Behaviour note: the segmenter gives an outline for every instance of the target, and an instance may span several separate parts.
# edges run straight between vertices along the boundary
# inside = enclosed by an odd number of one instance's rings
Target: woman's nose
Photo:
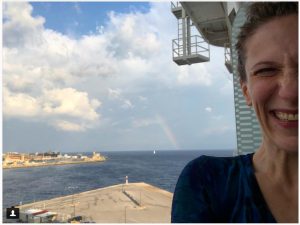
[[[279,96],[293,103],[299,104],[298,103],[298,68],[289,67],[289,68],[284,69],[283,74],[280,79],[280,81]]]

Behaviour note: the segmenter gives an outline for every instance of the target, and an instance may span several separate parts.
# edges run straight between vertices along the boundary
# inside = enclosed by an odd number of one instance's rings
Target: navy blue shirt
[[[252,162],[253,154],[232,157],[222,157],[200,156],[189,163],[182,172],[178,180],[175,190],[173,198],[171,220],[174,223],[191,223],[212,222],[235,223],[257,223],[261,222],[266,223],[274,223],[276,222],[269,209],[263,197],[254,174],[254,170]]]

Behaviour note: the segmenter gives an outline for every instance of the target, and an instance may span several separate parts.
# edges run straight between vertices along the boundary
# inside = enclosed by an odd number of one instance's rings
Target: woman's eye
[[[254,70],[254,75],[261,76],[270,76],[274,75],[277,71],[277,69],[275,68],[261,68],[263,69],[259,69],[255,71]]]

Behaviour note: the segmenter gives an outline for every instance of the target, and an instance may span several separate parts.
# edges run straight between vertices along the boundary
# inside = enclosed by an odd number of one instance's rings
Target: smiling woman
[[[253,107],[259,122],[262,132],[262,143],[255,153],[241,156],[226,158],[221,158],[202,156],[194,160],[187,165],[180,176],[174,194],[172,210],[172,222],[267,222],[298,222],[298,2],[280,2],[270,3],[254,3],[249,6],[247,20],[241,30],[236,47],[238,52],[240,84],[248,106]]]
[[[247,104],[254,107],[263,131],[264,131],[264,140],[275,144],[278,148],[293,152],[297,151],[298,145],[298,76],[297,72],[298,68],[298,18],[296,14],[274,19],[258,28],[256,32],[251,38],[246,41],[245,51],[247,60],[245,66],[246,78],[241,82],[243,92],[246,98]]]
[[[287,13],[284,15],[270,19],[256,29],[254,34],[238,45],[245,53],[245,70],[244,77],[241,81],[242,89],[248,105],[253,106],[263,132],[263,140],[260,147],[253,157],[253,164],[257,181],[267,204],[276,221],[281,222],[298,222],[298,14],[296,14],[297,4],[287,3],[278,4],[268,4],[274,8],[278,5],[281,9],[285,7],[295,13]],[[265,6],[260,10],[268,8]]]

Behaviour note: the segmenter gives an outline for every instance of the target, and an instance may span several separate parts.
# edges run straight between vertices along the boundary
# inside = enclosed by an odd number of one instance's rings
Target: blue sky
[[[146,13],[149,9],[149,2],[82,2],[78,3],[70,2],[57,2],[53,3],[49,2],[32,2],[30,3],[33,7],[32,16],[42,16],[45,18],[47,18],[44,24],[46,28],[52,29],[62,33],[62,34],[69,35],[71,31],[77,37],[88,34],[91,32],[96,32],[96,28],[100,26],[105,26],[109,21],[108,12],[114,11],[120,13],[128,13],[136,11]]]
[[[177,36],[177,22],[170,10],[170,3],[166,2],[88,2],[50,2],[16,2],[3,4],[3,54],[3,147],[4,151],[34,152],[52,150],[64,152],[85,151],[139,150],[214,149],[236,149],[232,78],[224,66],[224,52],[222,48],[211,47],[211,59],[209,63],[186,66],[177,66],[172,60],[171,40]]]

